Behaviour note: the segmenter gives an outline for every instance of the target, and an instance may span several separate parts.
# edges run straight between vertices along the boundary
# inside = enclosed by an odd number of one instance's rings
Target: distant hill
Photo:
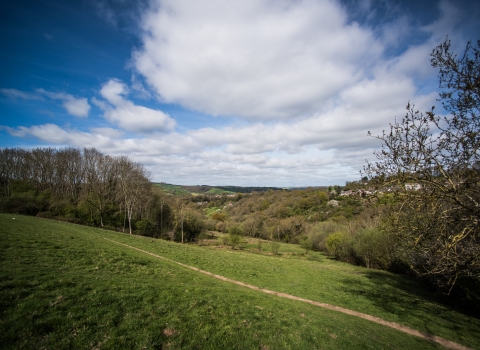
[[[161,187],[164,192],[169,193],[173,195],[191,195],[191,193],[180,186],[170,184],[162,183],[154,183],[155,186],[160,187]]]
[[[282,188],[274,187],[253,187],[231,186],[214,186],[202,185],[200,186],[180,186],[185,190],[198,193],[216,194],[229,193],[245,193],[258,192],[270,190],[282,190]]]
[[[240,193],[263,192],[269,190],[282,190],[282,188],[274,187],[253,187],[231,186],[220,186],[198,185],[190,185],[186,186],[169,184],[163,183],[155,183],[156,186],[162,187],[163,190],[174,195],[185,195],[194,193],[197,194],[227,194]]]
[[[217,188],[222,189],[226,191],[229,191],[237,193],[244,193],[259,192],[263,192],[269,190],[283,190],[283,188],[273,187],[251,187],[231,186],[217,186]]]

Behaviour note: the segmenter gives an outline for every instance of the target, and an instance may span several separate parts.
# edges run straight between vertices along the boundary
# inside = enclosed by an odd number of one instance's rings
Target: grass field
[[[235,192],[229,191],[223,189],[217,188],[211,188],[210,190],[205,193],[210,194],[235,194]]]
[[[6,349],[72,349],[126,348],[131,349],[434,349],[441,349],[438,345],[362,319],[299,302],[268,295],[216,279],[109,241],[105,238],[133,246],[214,273],[260,287],[348,308],[395,322],[475,348],[480,345],[480,320],[449,309],[431,298],[415,281],[380,271],[370,270],[337,262],[317,253],[304,256],[299,253],[274,256],[212,246],[185,245],[29,217],[0,214],[0,345]],[[281,246],[280,251],[288,252],[287,248]]]
[[[182,196],[188,196],[192,194],[181,187],[176,185],[166,184],[158,184],[158,183],[154,186],[161,187],[164,192],[169,193],[175,195]]]

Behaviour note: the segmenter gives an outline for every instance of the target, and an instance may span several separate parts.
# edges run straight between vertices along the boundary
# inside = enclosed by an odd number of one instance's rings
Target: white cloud
[[[152,98],[152,94],[145,88],[143,84],[139,79],[137,75],[133,74],[132,73],[131,80],[131,87],[134,92],[135,92],[135,96],[142,99],[148,99]]]
[[[61,100],[64,108],[65,108],[68,114],[78,117],[87,117],[90,109],[90,106],[86,98],[76,98],[69,94],[63,92],[59,93],[47,91],[43,89],[39,89],[35,90],[35,93],[24,92],[16,89],[0,89],[0,92],[10,98],[17,98],[29,100],[44,100],[43,95],[55,100]]]
[[[43,89],[37,89],[36,92],[37,94],[44,95],[52,99],[57,100],[61,100],[63,105],[66,110],[68,114],[78,117],[88,117],[89,112],[90,110],[90,106],[88,102],[87,98],[76,98],[69,94],[63,92],[59,93],[47,91]]]
[[[211,0],[200,3],[193,1],[159,1],[153,10],[145,15],[143,23],[143,47],[134,54],[135,67],[158,93],[163,101],[170,103],[178,103],[187,108],[215,115],[234,115],[252,119],[282,119],[309,115],[323,108],[324,103],[346,88],[363,78],[363,71],[382,54],[382,48],[368,29],[362,29],[356,24],[347,24],[346,12],[334,1],[282,1],[274,2],[266,0],[231,2]]]
[[[152,109],[145,107],[136,105],[125,97],[129,92],[128,87],[122,82],[116,79],[112,79],[103,85],[100,91],[100,95],[108,101],[110,105],[102,101],[95,99],[91,101],[104,111],[104,117],[110,122],[121,127],[125,130],[143,133],[149,133],[157,131],[164,132],[173,130],[175,126],[175,121],[166,114],[161,111]]]
[[[33,93],[29,93],[21,91],[16,89],[12,89],[2,88],[0,91],[1,93],[10,98],[15,99],[17,98],[29,100],[43,100],[43,97]]]
[[[124,133],[123,131],[116,129],[105,127],[93,127],[89,130],[94,134],[98,134],[106,136],[113,139],[118,139],[122,137]]]
[[[366,25],[347,22],[346,10],[333,1],[282,1],[259,0],[232,2],[206,0],[201,3],[190,1],[158,0],[143,18],[143,46],[133,54],[134,72],[129,86],[113,78],[101,87],[99,98],[92,98],[91,102],[103,111],[104,119],[123,130],[105,127],[105,121],[91,125],[87,132],[51,124],[13,128],[1,127],[12,135],[20,137],[34,137],[48,144],[94,147],[111,155],[125,154],[146,165],[156,180],[184,184],[220,184],[293,186],[331,184],[357,179],[366,159],[374,158],[372,150],[379,147],[379,140],[367,136],[367,130],[377,136],[397,117],[405,115],[405,106],[409,100],[422,112],[436,103],[436,83],[429,85],[437,73],[430,66],[428,53],[443,40],[445,30],[461,42],[455,29],[461,17],[458,11],[450,11],[451,4],[442,1],[440,19],[419,29],[427,39],[422,43],[405,48],[405,40],[420,28],[408,18],[396,16],[393,23],[383,23],[375,31]],[[137,105],[133,101],[133,97],[150,98],[149,90],[163,102],[178,104],[189,110],[179,111],[177,132],[172,117],[161,111]],[[3,89],[2,94],[25,99],[34,96],[46,96],[66,102],[65,94],[46,92],[22,96],[22,92]],[[363,16],[376,19],[367,12],[375,10],[374,2],[366,1]],[[220,124],[212,115],[233,116],[241,118],[222,119]],[[121,130],[137,132],[143,135],[133,138]],[[198,117],[193,110],[207,113]],[[394,55],[396,49],[406,51]],[[388,49],[388,58],[382,54]]]

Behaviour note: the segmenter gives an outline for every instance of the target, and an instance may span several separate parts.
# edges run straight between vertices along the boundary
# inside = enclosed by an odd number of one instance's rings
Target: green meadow
[[[126,244],[207,271],[256,286],[350,309],[382,318],[474,348],[480,348],[480,320],[444,306],[417,282],[409,278],[338,262],[318,253],[305,254],[299,246],[281,245],[278,254],[268,253],[268,242],[261,245],[262,252],[255,252],[255,242],[244,243],[244,249],[233,249],[219,245],[186,245],[31,217],[0,214],[0,344],[3,349],[285,349],[442,349],[439,345],[372,322],[301,302],[266,294],[217,279],[110,241]]]

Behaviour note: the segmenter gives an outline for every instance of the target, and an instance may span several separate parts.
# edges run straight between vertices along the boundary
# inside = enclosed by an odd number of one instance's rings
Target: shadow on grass
[[[408,320],[415,325],[422,325],[427,332],[434,334],[437,328],[446,327],[457,333],[469,333],[480,340],[480,333],[479,322],[467,323],[461,314],[479,319],[478,306],[466,308],[464,304],[460,304],[433,290],[424,283],[411,277],[389,274],[381,271],[369,270],[362,274],[371,282],[360,282],[356,279],[344,278],[343,282],[345,291],[368,299],[372,304],[390,314],[397,315],[399,320]]]

